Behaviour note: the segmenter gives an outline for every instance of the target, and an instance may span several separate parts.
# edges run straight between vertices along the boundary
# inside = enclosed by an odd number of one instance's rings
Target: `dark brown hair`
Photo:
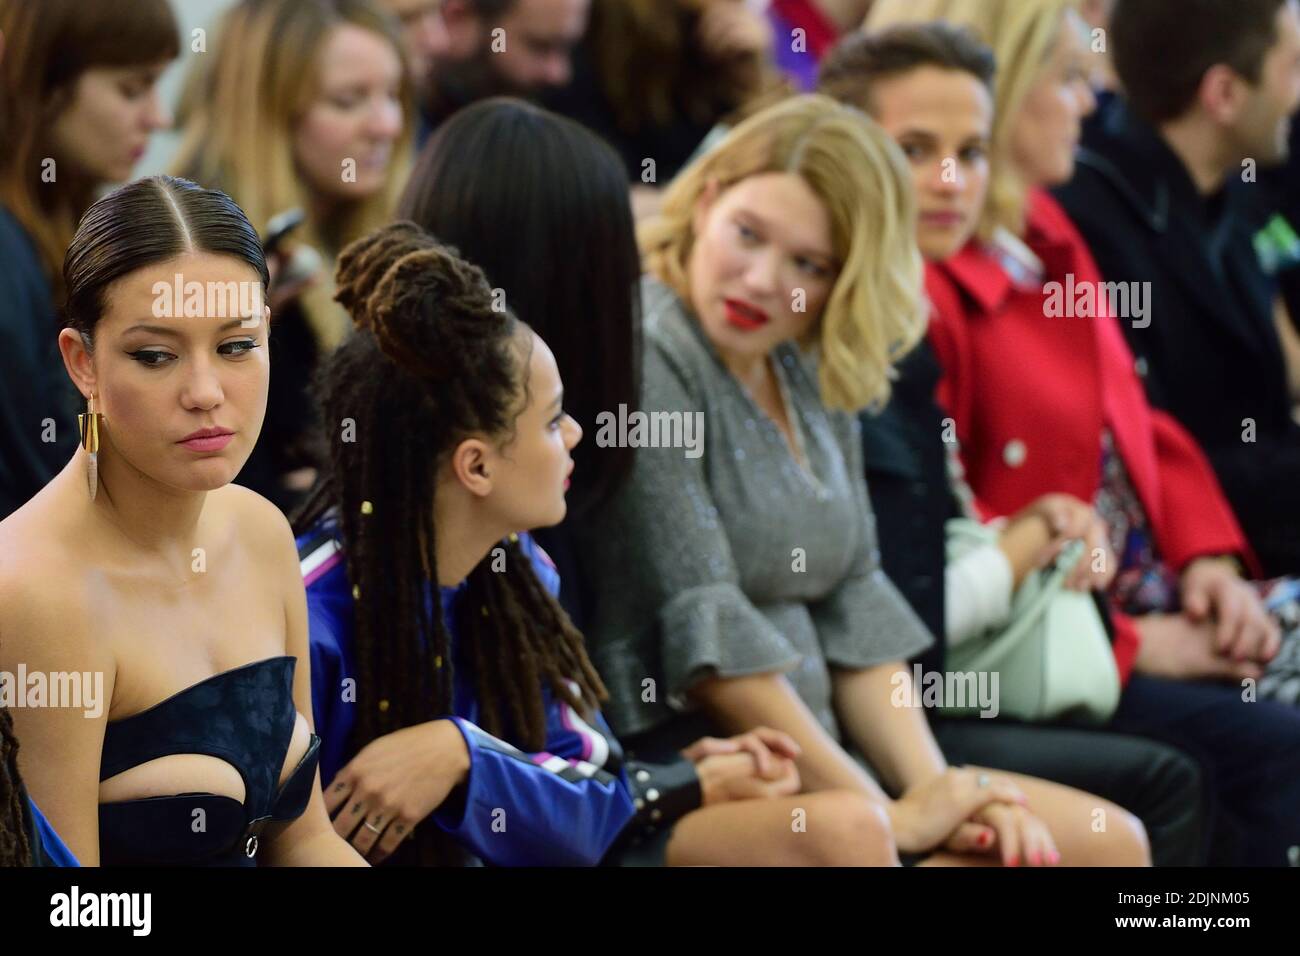
[[[12,719],[7,708],[0,708],[0,867],[15,866],[27,866],[31,864],[31,850],[27,837],[25,824],[26,816],[21,780],[17,766],[18,742],[14,734]]]
[[[331,430],[329,462],[294,522],[298,534],[337,508],[348,577],[355,590],[355,649],[358,714],[350,746],[353,753],[378,736],[451,714],[454,701],[449,636],[440,608],[427,600],[430,581],[437,596],[435,498],[438,467],[459,441],[473,433],[507,441],[526,398],[526,348],[520,345],[526,327],[507,311],[496,311],[484,274],[410,222],[398,222],[353,243],[341,255],[337,272],[338,298],[353,317],[356,329],[322,365],[316,386],[325,422],[341,425]],[[553,596],[542,587],[516,540],[505,541],[505,572],[495,571],[486,556],[469,575],[466,592],[458,598],[457,638],[465,648],[459,659],[472,668],[483,729],[529,750],[541,750],[545,738],[544,685],[579,711],[589,713],[607,694],[587,657],[581,637]],[[443,842],[435,825],[416,829],[421,860],[439,859]]]
[[[39,256],[57,295],[60,283],[58,268],[81,215],[90,204],[99,183],[83,180],[73,169],[58,168],[56,183],[42,183],[43,160],[53,155],[48,136],[53,112],[65,105],[79,76],[90,68],[144,65],[176,57],[180,48],[176,22],[168,0],[0,0],[0,30],[6,37],[4,56],[0,61],[0,181],[0,200],[34,240]]]
[[[495,24],[516,6],[519,0],[467,0],[467,6],[475,15],[489,24]]]
[[[203,188],[188,180],[159,175],[130,182],[102,198],[86,212],[67,250],[63,268],[67,294],[65,321],[93,347],[93,331],[104,311],[107,291],[115,280],[136,270],[193,251],[229,255],[244,261],[257,272],[265,291],[269,277],[258,235],[238,205],[222,191]]]
[[[612,148],[579,124],[517,99],[494,98],[465,107],[440,127],[423,150],[399,205],[398,216],[414,221],[483,269],[492,286],[503,288],[509,308],[536,331],[552,349],[566,390],[565,407],[588,435],[595,435],[600,412],[639,405],[640,317],[638,283],[641,271],[624,167]],[[570,518],[578,519],[608,498],[632,470],[634,447],[600,448],[592,440],[573,448],[574,482],[568,497]]]
[[[871,33],[853,32],[841,39],[826,56],[819,69],[818,91],[868,112],[873,110],[872,94],[876,84],[926,66],[969,73],[991,91],[996,70],[995,54],[971,30],[940,21],[919,24],[906,24]]]
[[[1226,64],[1253,85],[1260,81],[1265,54],[1277,42],[1276,17],[1286,0],[1118,0],[1109,26],[1113,62],[1128,101],[1136,113],[1151,123],[1162,123],[1181,116],[1192,106],[1205,73],[1215,64]]]
[[[593,0],[590,23],[585,43],[591,55],[601,87],[612,108],[618,129],[633,135],[648,127],[667,126],[680,114],[697,124],[713,124],[756,98],[776,95],[775,90],[789,91],[763,56],[736,57],[723,61],[708,56],[697,44],[697,27],[707,4],[733,0]]]

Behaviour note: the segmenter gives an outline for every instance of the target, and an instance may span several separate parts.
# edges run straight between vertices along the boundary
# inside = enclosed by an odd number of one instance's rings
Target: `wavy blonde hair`
[[[1024,231],[1027,190],[1008,154],[1011,129],[1025,98],[1040,77],[1066,24],[1066,12],[1078,9],[1077,0],[875,0],[863,27],[871,32],[900,24],[941,20],[973,29],[993,50],[998,64],[994,87],[995,114],[991,153],[991,178],[988,198],[977,231],[980,238],[988,241],[999,226],[1020,237]]]
[[[915,243],[916,211],[908,165],[892,139],[862,112],[819,94],[789,98],[752,116],[733,129],[724,139],[680,173],[667,188],[659,215],[645,223],[638,235],[646,268],[690,302],[688,264],[695,240],[693,219],[700,197],[713,183],[720,192],[750,176],[773,172],[799,175],[824,204],[831,221],[833,255],[839,265],[838,276],[809,342],[819,357],[819,384],[822,401],[828,408],[854,412],[869,406],[881,406],[888,400],[893,363],[921,340],[926,319],[922,288],[922,262]]]
[[[221,22],[213,53],[198,57],[183,92],[176,118],[184,133],[172,166],[175,174],[224,191],[235,198],[257,230],[264,234],[270,218],[288,209],[301,208],[308,217],[293,239],[319,250],[331,263],[343,246],[389,221],[405,182],[411,154],[413,99],[399,25],[371,0],[243,0],[228,11]],[[389,41],[402,63],[403,132],[395,144],[387,188],[366,199],[345,204],[326,222],[313,216],[314,203],[294,160],[294,128],[317,94],[323,49],[333,28],[345,24],[359,26]],[[309,324],[323,349],[338,344],[351,322],[335,302],[331,266],[319,282],[299,297]]]

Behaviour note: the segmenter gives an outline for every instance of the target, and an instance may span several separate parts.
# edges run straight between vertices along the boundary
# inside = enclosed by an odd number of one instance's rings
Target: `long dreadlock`
[[[25,828],[26,811],[23,798],[23,792],[17,766],[18,741],[14,733],[12,718],[7,708],[0,708],[0,866],[31,866],[31,850]]]
[[[358,715],[351,744],[353,753],[381,735],[450,714],[453,700],[449,637],[440,608],[427,600],[438,595],[434,509],[437,467],[463,438],[476,434],[508,441],[528,387],[518,339],[525,326],[507,312],[496,312],[484,274],[412,223],[400,221],[352,243],[339,257],[337,298],[351,314],[357,330],[324,362],[316,383],[325,421],[339,428],[328,440],[329,462],[294,522],[300,534],[336,507],[348,574],[354,593]],[[497,574],[486,559],[471,572],[456,624],[461,641],[468,641],[484,729],[530,750],[541,750],[545,734],[543,685],[584,714],[608,696],[585,651],[582,638],[556,600],[540,584],[516,541],[506,542],[506,569]],[[446,858],[447,843],[434,825],[422,825],[415,834],[421,863]]]

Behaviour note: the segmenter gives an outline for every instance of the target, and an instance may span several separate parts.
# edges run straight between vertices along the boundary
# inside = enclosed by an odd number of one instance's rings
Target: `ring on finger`
[[[376,823],[373,823],[369,821],[364,821],[364,827],[377,835],[382,834],[383,826],[379,824],[378,817]]]

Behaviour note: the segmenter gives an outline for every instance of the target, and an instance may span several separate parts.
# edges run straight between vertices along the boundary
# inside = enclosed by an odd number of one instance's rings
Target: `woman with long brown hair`
[[[546,105],[596,131],[617,150],[640,197],[672,180],[714,126],[739,108],[784,86],[770,60],[771,32],[765,17],[737,0],[594,0],[587,35],[575,54],[574,79],[568,87],[546,99]]]
[[[177,27],[167,0],[109,0],[89,5],[73,0],[0,0],[0,29],[8,49],[0,69],[0,246],[0,338],[6,345],[0,352],[0,520],[28,500],[63,466],[75,446],[75,401],[58,357],[56,311],[62,292],[61,261],[79,220],[102,186],[128,179],[152,132],[171,122],[155,91],[157,77],[179,50]]]

